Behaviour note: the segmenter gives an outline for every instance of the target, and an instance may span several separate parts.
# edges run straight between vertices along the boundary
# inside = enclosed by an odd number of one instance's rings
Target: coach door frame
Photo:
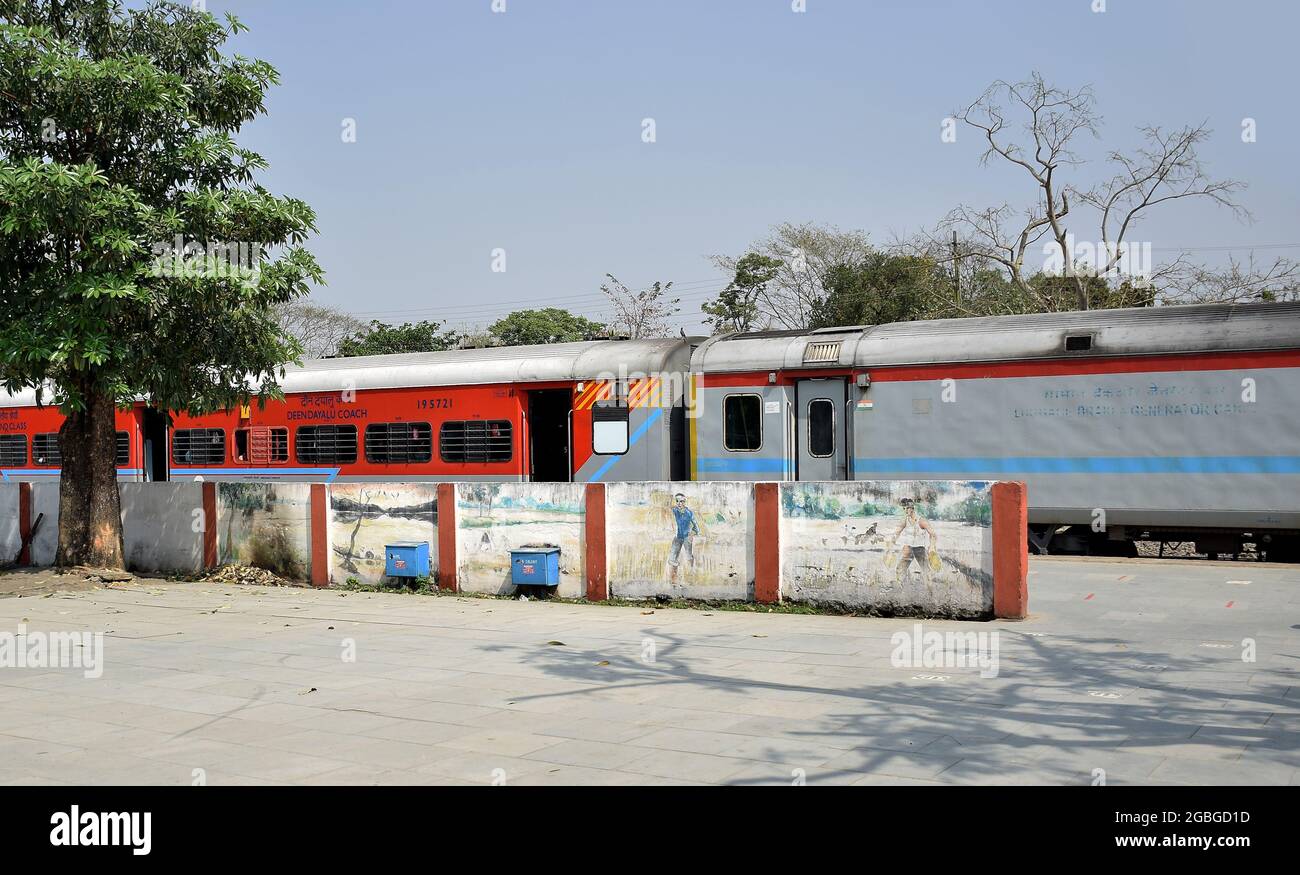
[[[848,381],[845,377],[799,378],[795,384],[795,480],[848,480],[849,417],[847,413]],[[833,420],[831,430],[834,444],[830,456],[814,456],[811,451],[811,404],[823,400],[831,405]]]
[[[149,482],[163,482],[170,479],[171,424],[167,413],[148,406],[141,408],[140,424],[142,480]]]
[[[529,482],[573,482],[574,466],[572,415],[572,390],[567,388],[530,389],[525,393],[524,418],[527,424],[526,436],[528,459],[526,475]],[[538,427],[540,418],[542,426],[542,451],[553,445],[563,447],[566,459],[564,480],[549,477],[544,480],[537,479],[537,462],[539,455]],[[562,442],[554,439],[559,435],[546,433],[551,429],[558,432],[559,414],[562,409],[563,413],[564,436]]]

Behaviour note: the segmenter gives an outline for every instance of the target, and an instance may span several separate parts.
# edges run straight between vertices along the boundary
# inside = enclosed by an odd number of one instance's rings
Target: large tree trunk
[[[97,568],[120,569],[124,567],[124,552],[116,465],[115,408],[113,400],[92,388],[84,393],[85,410],[69,414],[59,432],[59,443],[62,456],[60,487],[58,546],[56,564],[61,566],[82,565]]]

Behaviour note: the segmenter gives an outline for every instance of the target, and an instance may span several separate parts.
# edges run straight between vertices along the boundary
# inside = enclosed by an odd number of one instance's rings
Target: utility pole
[[[956,305],[959,309],[962,304],[962,299],[960,285],[960,263],[958,253],[958,238],[956,230],[952,230],[952,247],[954,271],[954,292]]]

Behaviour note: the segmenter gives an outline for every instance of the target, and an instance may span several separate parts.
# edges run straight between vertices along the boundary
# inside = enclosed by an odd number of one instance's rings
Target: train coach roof
[[[301,367],[289,366],[281,385],[285,392],[335,391],[344,386],[359,389],[590,380],[614,375],[659,372],[684,368],[689,342],[683,339],[651,339],[576,342],[544,345],[451,350],[438,352],[307,360]],[[677,354],[683,359],[679,364],[673,361]]]
[[[685,370],[691,339],[661,339],[592,341],[544,345],[451,350],[436,352],[305,360],[302,366],[288,365],[281,386],[286,393],[411,387],[577,381],[617,376]],[[35,392],[29,389],[10,396],[0,390],[0,407],[35,406]],[[51,402],[47,391],[44,402]]]
[[[694,354],[692,371],[710,373],[825,367],[863,367],[936,363],[1162,354],[1300,348],[1300,303],[1188,305],[921,321],[827,329],[810,332],[771,332],[722,336],[703,343]],[[1065,352],[1066,336],[1091,336],[1090,350]]]

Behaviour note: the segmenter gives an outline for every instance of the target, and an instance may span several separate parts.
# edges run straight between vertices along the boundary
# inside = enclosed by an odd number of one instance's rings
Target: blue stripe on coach
[[[1300,474],[1300,456],[1142,456],[1122,457],[1096,456],[1092,457],[975,457],[855,458],[853,467],[856,473],[961,474],[984,473],[1007,474]]]

